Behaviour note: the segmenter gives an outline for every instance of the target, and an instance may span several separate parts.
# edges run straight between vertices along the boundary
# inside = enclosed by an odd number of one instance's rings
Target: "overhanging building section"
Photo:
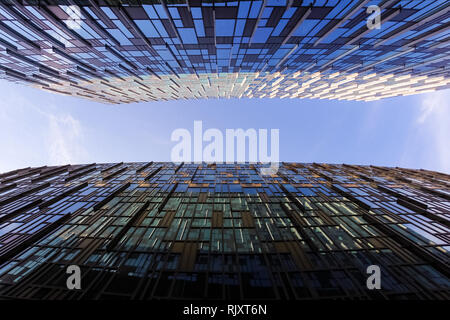
[[[31,299],[253,299],[309,299],[332,298],[381,299],[449,299],[450,285],[449,251],[450,245],[450,176],[430,171],[370,166],[288,163],[281,164],[277,174],[269,176],[259,174],[263,164],[182,164],[150,162],[77,165],[20,169],[0,175],[0,297]],[[68,265],[78,265],[82,272],[82,290],[69,290],[66,286]],[[381,290],[368,290],[366,286],[367,268],[370,264],[381,267]]]
[[[254,1],[120,1],[72,0],[27,1],[3,0],[0,5],[0,77],[58,93],[111,103],[206,98],[310,98],[372,101],[383,98],[427,92],[450,87],[449,59],[449,4],[446,0],[386,1],[349,0],[291,1],[276,0]],[[367,7],[374,4],[381,8],[381,28],[370,30],[367,25]]]

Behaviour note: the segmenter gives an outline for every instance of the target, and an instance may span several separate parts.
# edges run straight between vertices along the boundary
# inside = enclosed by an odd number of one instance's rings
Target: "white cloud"
[[[32,88],[0,80],[0,90],[3,94],[0,105],[0,150],[2,150],[0,160],[0,172],[12,170],[22,167],[31,166],[71,164],[90,162],[89,155],[85,147],[84,128],[81,123],[68,109],[60,106],[54,95],[42,92]]]
[[[430,94],[425,94],[421,102],[420,113],[417,119],[417,123],[421,124],[423,123],[428,119],[432,117],[437,112],[439,112],[445,108],[445,104],[444,100],[445,92],[441,91],[437,91]]]
[[[420,113],[417,119],[417,125],[426,131],[428,134],[430,146],[434,153],[434,160],[442,172],[443,171],[450,172],[450,90],[443,90],[427,94],[422,97]]]
[[[58,165],[83,162],[83,160],[86,156],[87,153],[82,143],[83,137],[82,127],[79,121],[69,114],[46,114],[49,122],[48,133],[48,151],[49,161],[51,164]]]

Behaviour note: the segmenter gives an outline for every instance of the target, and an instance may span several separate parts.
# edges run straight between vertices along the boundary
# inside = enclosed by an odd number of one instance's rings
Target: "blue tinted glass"
[[[160,20],[152,20],[153,23],[156,28],[160,33],[162,37],[168,37],[168,35],[163,25]]]
[[[205,35],[204,31],[203,20],[194,20],[195,29],[199,37],[204,37]]]
[[[248,17],[251,18],[257,18],[259,14],[260,9],[262,4],[262,1],[254,1],[252,4],[252,6]]]
[[[148,5],[143,5],[143,7],[147,14],[151,19],[157,19],[158,17],[153,7],[154,6]]]
[[[154,5],[154,7],[156,10],[158,14],[161,19],[166,19],[168,18],[166,13],[162,5]]]
[[[191,8],[191,12],[194,19],[201,19],[202,17],[201,8],[195,7],[193,8]]]
[[[132,44],[123,34],[120,30],[116,29],[107,29],[107,30],[113,37],[119,41],[121,45],[132,45]]]
[[[247,16],[251,2],[249,1],[241,1],[239,6],[238,13],[238,18],[247,18]]]
[[[178,30],[184,44],[197,44],[197,37],[196,37],[194,29],[190,28],[181,28]]]
[[[133,36],[123,24],[120,20],[118,20],[114,21],[114,22],[123,33],[129,38],[133,38]]]
[[[315,193],[312,189],[306,188],[299,188],[299,189],[304,195],[309,196],[314,196],[315,194]]]
[[[235,24],[235,20],[230,19],[228,20],[223,19],[219,19],[217,20],[216,21],[216,32],[217,36],[233,36],[234,28]]]
[[[115,15],[109,7],[101,7],[101,8],[106,15],[111,19],[117,19],[116,15]]]
[[[273,29],[274,28],[258,28],[255,33],[253,37],[253,42],[258,43],[265,43],[269,37]]]
[[[180,18],[177,8],[170,7],[169,9],[170,15],[171,15],[173,19],[180,19]]]
[[[144,34],[145,36],[150,37],[159,37],[159,35],[157,31],[154,27],[152,23],[148,20],[135,20],[135,22]]]
[[[240,19],[238,19],[236,25],[235,36],[241,36],[243,35],[243,31],[245,26],[246,20]]]

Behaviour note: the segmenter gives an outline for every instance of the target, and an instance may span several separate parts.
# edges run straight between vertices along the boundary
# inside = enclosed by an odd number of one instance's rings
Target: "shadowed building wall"
[[[154,298],[171,299],[189,298],[194,299],[310,299],[331,298],[386,299],[449,299],[450,192],[448,175],[430,171],[368,166],[288,163],[281,164],[278,173],[270,176],[260,175],[261,164],[182,164],[152,162],[76,165],[20,169],[0,175],[0,296],[4,298],[51,299],[150,299]],[[68,265],[79,265],[82,271],[82,290],[67,290],[66,285]],[[366,286],[367,268],[370,264],[381,267],[381,290],[368,290]]]

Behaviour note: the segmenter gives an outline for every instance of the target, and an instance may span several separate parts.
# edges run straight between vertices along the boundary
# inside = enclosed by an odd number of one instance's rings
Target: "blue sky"
[[[178,128],[185,128],[192,132],[194,120],[203,120],[203,129],[218,128],[224,133],[227,128],[280,129],[280,161],[367,164],[427,169],[450,173],[450,90],[412,96],[392,98],[371,102],[358,102],[298,99],[269,99],[189,100],[115,105],[107,105],[73,97],[54,94],[30,87],[0,80],[1,99],[0,104],[0,172],[31,166],[86,163],[97,162],[170,161],[171,150],[176,143],[171,141],[171,133]]]

